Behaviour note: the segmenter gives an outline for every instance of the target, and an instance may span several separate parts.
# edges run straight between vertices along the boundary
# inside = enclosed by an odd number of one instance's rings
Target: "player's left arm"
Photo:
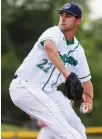
[[[84,90],[83,94],[83,98],[84,102],[81,104],[84,105],[85,104],[88,108],[88,112],[91,112],[93,107],[93,86],[91,80],[87,80],[89,81],[86,81],[82,83]]]
[[[90,70],[88,64],[85,54],[84,49],[81,47],[80,46],[79,53],[80,51],[79,56],[79,63],[76,69],[77,69],[76,72],[76,73],[78,76],[83,86],[84,91],[83,94],[83,99],[84,101],[81,106],[86,106],[88,108],[88,112],[85,113],[87,113],[92,111],[93,105],[93,86],[91,80],[90,81],[91,77]]]

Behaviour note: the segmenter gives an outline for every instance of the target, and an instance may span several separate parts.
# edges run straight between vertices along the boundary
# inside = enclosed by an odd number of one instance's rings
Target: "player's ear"
[[[80,18],[76,18],[76,26],[79,26],[81,23],[81,19]]]

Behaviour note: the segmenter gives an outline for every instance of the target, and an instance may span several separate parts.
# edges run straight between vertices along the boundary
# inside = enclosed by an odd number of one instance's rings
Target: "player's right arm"
[[[49,59],[54,65],[62,74],[65,78],[66,79],[69,75],[69,73],[67,69],[64,65],[57,51],[55,44],[50,40],[46,40],[45,42],[44,40],[44,49]]]

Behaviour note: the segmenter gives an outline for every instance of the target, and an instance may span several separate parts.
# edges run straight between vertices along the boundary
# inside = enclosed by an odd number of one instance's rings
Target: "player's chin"
[[[66,26],[63,24],[59,24],[60,29],[63,31],[67,30],[66,29]]]

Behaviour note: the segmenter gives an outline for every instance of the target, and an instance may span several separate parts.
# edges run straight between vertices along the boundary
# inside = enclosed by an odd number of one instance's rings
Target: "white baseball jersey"
[[[19,76],[20,78],[28,81],[35,84],[39,85],[39,86],[43,91],[47,92],[51,92],[60,84],[64,82],[65,82],[65,80],[62,74],[57,70],[49,59],[44,50],[44,48],[43,44],[45,40],[49,40],[53,41],[60,56],[60,57],[64,64],[67,68],[69,72],[73,72],[76,73],[81,82],[83,82],[89,80],[91,77],[89,69],[85,55],[82,47],[78,41],[74,36],[74,38],[71,42],[66,39],[58,26],[55,26],[48,29],[43,33],[35,44],[31,51],[25,59],[18,69],[15,74]]]

